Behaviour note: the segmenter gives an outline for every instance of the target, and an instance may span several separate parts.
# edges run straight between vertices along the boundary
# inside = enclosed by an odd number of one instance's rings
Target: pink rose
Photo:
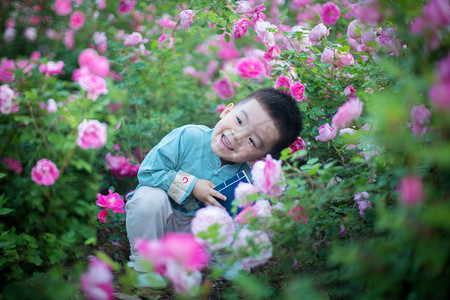
[[[306,145],[302,138],[301,137],[297,137],[297,138],[289,147],[291,150],[291,154],[295,153],[296,152],[301,150],[306,149]]]
[[[326,24],[327,25],[334,25],[340,17],[341,12],[338,6],[331,2],[327,2],[322,6],[322,10],[320,14],[321,19],[322,23]]]
[[[56,113],[57,111],[57,105],[54,99],[49,99],[46,104],[42,101],[41,100],[40,106],[48,111],[48,113]]]
[[[260,21],[257,21],[254,27],[256,33],[266,47],[271,47],[275,45],[275,40],[274,33],[270,31],[267,30],[270,28],[275,29],[276,27],[268,22],[266,21],[258,20]]]
[[[166,269],[164,274],[171,282],[175,292],[184,295],[195,296],[196,292],[199,288],[202,282],[202,273],[199,271],[189,271],[185,269],[174,261],[169,260],[165,267]]]
[[[88,75],[81,76],[78,81],[81,87],[82,88],[87,91],[87,98],[88,98],[94,101],[102,94],[106,94],[109,92],[108,91],[106,87],[106,81],[102,77],[92,74],[86,74]]]
[[[365,2],[358,5],[354,11],[354,16],[359,20],[367,24],[373,25],[377,24],[380,17],[380,14],[376,1],[368,0],[370,1],[365,1]]]
[[[76,33],[72,30],[68,30],[64,32],[64,44],[66,48],[66,49],[70,50],[74,48],[75,44],[74,33]]]
[[[72,29],[77,30],[83,26],[85,19],[85,14],[80,11],[77,11],[73,12],[70,18],[69,25]]]
[[[53,8],[56,14],[61,15],[66,15],[70,13],[72,11],[71,0],[55,0]]]
[[[100,299],[109,300],[114,300],[114,289],[112,281],[113,279],[113,275],[109,266],[104,262],[95,257],[92,257],[87,271],[81,275],[80,280],[80,287],[82,291],[86,294],[88,300],[96,300]]]
[[[8,84],[3,84],[5,85],[0,86],[0,109],[1,113],[6,114],[8,114],[19,111],[18,101],[13,101],[15,95],[14,91],[10,88]]]
[[[8,171],[11,171],[17,173],[15,174],[19,174],[21,173],[23,168],[22,167],[21,163],[17,160],[12,158],[4,157],[3,162],[4,165],[6,165]]]
[[[363,107],[363,103],[356,96],[355,98],[351,99],[345,103],[340,107],[338,109],[337,113],[333,116],[332,120],[332,124],[333,128],[344,128],[349,126],[355,118],[360,116],[362,112]]]
[[[304,85],[300,82],[296,81],[298,82],[293,82],[295,83],[291,85],[290,90],[292,94],[293,97],[298,101],[300,101],[304,99],[304,93],[305,89]]]
[[[428,93],[428,95],[431,101],[431,104],[438,109],[439,109],[446,112],[450,111],[450,80],[440,80],[434,84],[430,89]]]
[[[247,32],[248,28],[248,20],[245,18],[241,18],[243,19],[236,19],[234,20],[233,31],[233,38],[237,39],[241,39]]]
[[[97,197],[96,205],[103,207],[107,209],[111,209],[114,213],[125,213],[123,208],[125,203],[124,202],[118,193],[113,193],[113,191],[109,190],[107,195],[102,195],[98,192]]]
[[[78,133],[77,144],[83,149],[99,149],[105,145],[107,140],[107,127],[106,123],[101,123],[97,120],[88,120],[84,119],[78,126]]]
[[[37,33],[36,28],[32,27],[29,27],[25,29],[24,34],[25,38],[29,41],[35,41],[37,37]]]
[[[44,185],[48,186],[53,185],[58,178],[59,176],[59,171],[55,164],[51,161],[44,158],[40,160],[36,163],[36,164],[32,169],[31,176],[33,181],[34,181],[39,185]]]
[[[222,103],[223,104],[217,105],[216,110],[217,113],[221,113],[222,112],[226,109],[226,105]]]
[[[83,66],[90,67],[97,62],[98,54],[94,49],[88,48],[87,48],[80,53],[78,57],[78,62],[80,66]]]
[[[288,215],[292,217],[296,222],[301,222],[299,223],[307,224],[308,223],[308,219],[307,214],[303,207],[299,205],[297,203],[293,206],[292,206],[288,213]]]
[[[368,192],[364,191],[363,192],[354,194],[354,200],[357,201],[361,201],[369,199],[370,195]]]
[[[288,89],[286,90],[290,91],[291,83],[292,85],[292,80],[284,75],[279,75],[276,80],[275,87],[276,89],[283,88]]]
[[[105,33],[103,32],[95,32],[93,36],[94,41],[97,46],[98,51],[102,54],[106,51],[107,47],[107,38]]]
[[[132,10],[137,3],[136,1],[122,0],[121,1],[118,6],[118,12],[121,13],[126,13]]]
[[[356,90],[354,89],[352,85],[347,86],[344,90],[344,95],[349,98],[351,98],[349,99],[355,98],[355,94]]]
[[[266,194],[272,197],[280,197],[283,193],[286,187],[285,178],[283,174],[281,166],[282,162],[278,160],[273,159],[271,155],[267,154],[265,161],[257,161],[253,166],[251,171],[252,177],[254,181],[254,186],[258,191]]]
[[[239,59],[236,65],[237,70],[240,76],[245,79],[246,78],[257,78],[262,74],[263,74],[265,69],[262,61],[256,57],[252,56],[250,56]]]
[[[267,234],[263,231],[251,231],[247,229],[242,229],[238,234],[236,239],[232,246],[235,253],[238,258],[243,264],[245,266],[250,268],[255,267],[264,263],[272,256],[273,247],[271,242]]]
[[[140,166],[139,164],[137,165],[131,164],[130,159],[123,156],[118,155],[114,155],[114,156],[109,153],[107,153],[105,157],[106,163],[107,161],[107,166],[109,167],[112,174],[114,176],[119,179],[123,179],[125,177],[132,177],[136,176]]]
[[[291,4],[291,6],[293,9],[297,9],[300,10],[304,8],[310,4],[311,0],[293,0]]]
[[[272,215],[272,207],[269,201],[267,200],[257,200],[252,207],[256,210],[256,216],[260,218],[273,216]]]
[[[350,38],[360,42],[361,40],[361,33],[364,28],[364,24],[361,21],[357,20],[353,20],[353,21],[349,23],[347,30],[347,36]],[[358,34],[357,32],[358,30]]]
[[[278,46],[276,44],[270,48],[269,49],[264,55],[263,58],[266,60],[272,60],[280,57],[281,52]]]
[[[412,118],[412,131],[414,135],[419,136],[425,134],[429,129],[428,124],[430,123],[431,113],[423,104],[419,106],[413,106],[410,113]]]
[[[249,206],[253,203],[250,201],[248,201],[247,196],[258,193],[254,186],[250,183],[246,183],[240,182],[237,186],[234,191],[235,199],[240,202],[239,203],[239,207],[243,207],[244,208]]]
[[[141,34],[137,32],[133,32],[133,33],[127,36],[123,44],[125,46],[132,46],[136,45],[140,43],[142,43],[143,39]]]
[[[98,219],[103,223],[108,223],[107,219],[108,213],[107,214],[107,209],[104,209],[100,211],[98,215]]]
[[[333,63],[336,57],[336,52],[335,50],[328,47],[325,47],[325,48],[321,56],[321,62],[328,63]]]
[[[449,24],[450,24],[450,5],[448,1],[446,0],[430,0],[428,4],[426,5],[425,6],[423,10],[426,17],[430,22],[438,26],[444,27]]]
[[[369,200],[363,200],[361,201],[357,201],[359,212],[360,215],[363,219],[365,216],[365,210],[371,210],[373,209],[372,204]]]
[[[224,100],[231,99],[234,95],[234,90],[232,85],[229,81],[227,76],[225,75],[223,79],[216,80],[212,85],[212,87],[215,92],[218,96]]]
[[[222,59],[228,60],[240,57],[241,55],[241,54],[234,46],[230,46],[228,45],[224,47],[219,51],[217,56]]]
[[[316,136],[315,139],[316,140],[324,142],[331,140],[336,136],[337,132],[337,130],[330,127],[328,123],[326,123],[318,128],[319,132],[319,136]]]
[[[64,66],[65,65],[63,61],[53,62],[54,61],[50,61],[45,64],[41,64],[39,67],[39,71],[42,73],[45,73],[46,77],[48,77],[51,75],[56,75],[65,73],[62,70]]]
[[[321,23],[317,25],[310,31],[309,35],[309,40],[311,41],[313,45],[319,45],[323,39],[329,35],[329,33],[330,29],[327,29],[325,25],[322,23]]]
[[[244,208],[240,213],[236,215],[235,220],[239,225],[242,225],[249,224],[252,219],[257,217],[257,208],[253,206],[249,206],[249,207]]]
[[[98,56],[95,63],[91,64],[90,69],[92,73],[99,76],[103,78],[106,78],[109,73],[110,69],[109,66],[109,62],[107,58],[103,56]]]
[[[450,82],[450,54],[438,62],[439,76],[442,80],[449,80]]]
[[[235,230],[233,220],[226,210],[212,205],[200,209],[196,212],[195,216],[191,223],[191,230],[198,241],[206,244],[210,249],[215,250],[221,249],[231,244]],[[216,229],[211,231],[211,227]]]
[[[170,19],[163,19],[159,21],[160,26],[168,28],[175,28],[175,27],[177,23],[174,21]]]
[[[424,193],[422,181],[418,176],[412,175],[406,175],[401,179],[400,184],[400,203],[404,206],[413,206],[421,202],[424,197]]]
[[[184,29],[188,29],[193,22],[194,22],[193,16],[194,14],[192,10],[184,10],[179,13],[181,25]]]

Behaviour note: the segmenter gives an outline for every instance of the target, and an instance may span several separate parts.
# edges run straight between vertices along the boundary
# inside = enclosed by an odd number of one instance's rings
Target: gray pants
[[[192,216],[186,216],[172,209],[169,198],[166,191],[156,187],[142,186],[135,191],[132,198],[126,204],[126,222],[127,234],[131,250],[130,260],[134,262],[134,268],[139,271],[138,263],[139,258],[134,248],[134,242],[136,238],[145,239],[159,239],[167,232],[189,232]]]

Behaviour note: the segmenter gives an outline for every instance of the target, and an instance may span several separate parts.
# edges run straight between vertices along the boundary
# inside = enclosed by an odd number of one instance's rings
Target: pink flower
[[[109,153],[107,153],[105,157],[106,163],[107,161],[107,166],[109,167],[112,174],[114,176],[119,179],[123,179],[125,177],[132,177],[136,176],[140,166],[139,164],[137,165],[131,164],[130,159],[127,158],[123,156],[118,155],[114,155],[114,156]]]
[[[373,209],[372,204],[369,200],[363,200],[361,201],[357,201],[359,212],[360,215],[363,219],[365,216],[365,210],[369,210]]]
[[[237,70],[240,76],[245,79],[246,78],[257,78],[262,74],[264,73],[264,65],[262,61],[256,57],[252,56],[250,56],[239,59],[236,65]]]
[[[232,98],[234,96],[234,92],[233,87],[229,81],[227,76],[225,75],[223,79],[216,80],[212,85],[213,89],[218,96],[224,100]]]
[[[39,67],[39,71],[43,73],[45,73],[46,77],[48,77],[51,75],[63,74],[64,73],[62,70],[64,66],[65,65],[63,61],[53,62],[54,61],[50,61],[45,64],[41,64]]]
[[[254,181],[254,186],[257,191],[264,193],[272,197],[280,197],[283,193],[286,187],[285,179],[281,167],[282,161],[273,159],[271,155],[267,154],[265,161],[257,161],[253,166],[251,171],[252,177]]]
[[[310,4],[311,0],[293,0],[291,4],[291,7],[294,9],[298,9],[298,10],[302,9],[306,6]]]
[[[272,207],[269,201],[267,200],[257,200],[252,207],[256,210],[256,214],[258,218],[268,217],[272,216]]]
[[[97,120],[88,120],[84,119],[78,126],[78,133],[77,144],[83,149],[99,149],[105,145],[107,140],[107,127],[106,123],[101,123]]]
[[[378,8],[377,7],[377,1],[379,0],[368,0],[370,1],[366,1],[360,5],[358,5],[354,11],[354,16],[359,20],[367,24],[373,25],[377,24],[380,17],[380,13]]]
[[[107,38],[105,33],[103,32],[95,32],[93,36],[94,41],[97,46],[97,48],[100,53],[104,53],[106,51],[107,47]]]
[[[253,206],[249,206],[249,207],[244,208],[240,213],[236,215],[235,220],[239,225],[242,225],[249,224],[252,219],[257,217],[257,208]]]
[[[337,130],[330,127],[328,123],[326,123],[318,128],[319,132],[319,136],[316,136],[315,139],[316,140],[324,142],[331,140],[336,136],[337,132]]]
[[[54,99],[50,99],[46,102],[49,104],[46,104],[42,101],[41,100],[40,106],[48,111],[48,113],[56,113],[57,111],[57,105]]]
[[[136,4],[137,3],[136,1],[122,0],[121,1],[118,6],[118,12],[121,13],[126,13],[132,10]]]
[[[194,14],[192,10],[184,10],[180,12],[180,22],[182,26],[184,29],[188,29],[190,26],[194,21],[193,16]]]
[[[35,41],[37,37],[37,33],[36,28],[32,27],[29,27],[25,29],[24,34],[25,38],[29,41]]]
[[[83,26],[85,19],[85,14],[80,11],[74,11],[71,16],[70,18],[69,25],[72,29],[77,30]]]
[[[6,166],[8,171],[11,171],[16,173],[19,174],[21,173],[23,168],[22,167],[21,163],[17,160],[12,158],[6,157],[4,157],[3,162]]]
[[[58,178],[59,176],[59,171],[55,164],[51,161],[44,158],[40,160],[36,163],[36,164],[32,169],[31,176],[33,181],[34,181],[39,185],[44,185],[48,186],[53,185]]]
[[[8,28],[4,31],[3,35],[3,39],[5,43],[12,43],[10,42],[14,41],[16,34],[16,29],[12,28]]]
[[[107,58],[103,56],[98,56],[95,62],[96,63],[91,64],[90,69],[90,70],[93,74],[103,77],[101,78],[106,78],[109,73],[110,69],[109,66],[109,62]]]
[[[224,47],[218,52],[218,57],[223,59],[228,60],[240,57],[241,55],[239,51],[233,46],[228,46],[228,45]]]
[[[412,175],[406,175],[401,179],[400,184],[400,203],[404,206],[413,206],[419,203],[423,200],[424,194],[422,180],[418,176]]]
[[[94,75],[95,74],[86,74],[88,75],[81,76],[78,81],[81,87],[82,88],[88,92],[87,97],[92,100],[94,101],[102,94],[107,94],[108,92],[107,88],[106,87],[106,82],[102,77]]]
[[[56,14],[61,15],[65,15],[69,14],[72,10],[71,4],[71,0],[55,0],[53,8]]]
[[[101,10],[105,9],[106,7],[106,0],[96,0],[97,7]]]
[[[410,113],[412,118],[412,133],[417,136],[419,136],[425,134],[429,129],[428,124],[430,123],[431,113],[423,104],[419,106],[413,106]]]
[[[322,23],[326,24],[327,25],[334,25],[340,17],[341,12],[338,6],[331,2],[327,2],[322,6],[322,10],[320,14],[321,19]]]
[[[107,219],[108,213],[107,214],[107,209],[104,209],[100,211],[98,215],[98,219],[103,223],[108,223]]]
[[[355,94],[356,90],[354,89],[352,85],[347,86],[344,90],[344,95],[349,98],[351,98],[349,99],[355,98]]]
[[[175,232],[173,233],[167,233],[161,240],[136,240],[135,243],[137,252],[145,259],[151,263],[160,274],[165,275],[165,270],[169,261],[173,261],[177,263],[185,269],[192,271],[201,270],[206,266],[209,261],[210,255],[196,239],[191,233]]]
[[[298,82],[293,82],[295,83],[291,85],[290,90],[292,94],[293,97],[298,101],[300,101],[304,99],[304,93],[305,89],[304,85],[300,82],[296,81]]]
[[[141,34],[137,32],[133,32],[133,33],[127,36],[123,44],[125,45],[123,46],[132,46],[136,45],[140,43],[142,43],[143,39]]]
[[[444,27],[449,24],[450,24],[450,3],[446,0],[430,0],[428,4],[424,6],[424,13],[427,19],[432,23],[438,26],[440,26]]]
[[[364,191],[363,192],[354,194],[354,200],[357,201],[363,201],[365,199],[369,199],[370,195],[368,192]]]
[[[290,91],[290,87],[292,83],[292,80],[284,75],[279,75],[276,80],[275,87],[276,89],[283,88],[288,89],[286,90]]]
[[[327,29],[325,25],[323,23],[319,23],[321,24],[316,25],[310,32],[308,36],[313,45],[319,45],[325,37],[327,37],[329,34],[330,29]]]
[[[288,213],[288,215],[292,217],[296,222],[300,222],[304,224],[306,224],[308,223],[308,219],[307,214],[303,207],[297,204],[293,205],[295,206],[292,206]]]
[[[175,28],[176,24],[178,23],[170,19],[163,19],[159,21],[160,26],[168,28]]]
[[[258,20],[260,21],[257,21],[254,27],[256,33],[266,47],[271,47],[275,45],[275,40],[274,33],[270,31],[267,30],[271,28],[275,30],[276,27],[268,22],[266,21]]]
[[[171,282],[173,286],[175,292],[181,294],[186,295],[195,296],[201,284],[202,280],[202,275],[200,271],[189,271],[185,269],[174,261],[169,260],[167,264],[166,263],[165,275]]]
[[[78,57],[78,62],[80,66],[83,66],[90,67],[97,62],[98,54],[94,49],[88,48],[87,48],[80,53]]]
[[[1,113],[6,114],[8,114],[19,111],[18,101],[13,101],[14,95],[15,97],[14,91],[10,88],[8,84],[7,84],[0,86],[0,109]]]
[[[430,89],[428,93],[428,95],[431,101],[431,104],[438,109],[439,109],[446,112],[450,111],[450,97],[447,95],[450,95],[450,80],[440,80],[434,84]]]
[[[347,35],[348,37],[357,41],[360,41],[361,37],[361,32],[364,28],[364,24],[361,21],[357,20],[353,20],[353,21],[349,23],[347,30]]]
[[[356,98],[351,99],[345,103],[340,107],[338,109],[337,113],[333,116],[332,120],[332,124],[333,128],[344,128],[349,126],[355,118],[360,116],[362,112],[363,104],[359,99],[360,98],[354,97]]]
[[[281,56],[280,55],[281,53],[279,48],[276,44],[270,48],[269,49],[264,55],[263,58],[266,60],[272,60],[277,58]]]
[[[104,262],[95,257],[92,257],[87,271],[81,275],[80,280],[80,287],[83,292],[87,295],[87,300],[114,300],[114,288],[112,283],[113,275],[109,266]]]
[[[250,183],[246,183],[240,182],[237,186],[234,191],[235,199],[240,202],[237,203],[239,203],[239,207],[244,207],[244,208],[249,206],[253,203],[250,201],[248,201],[247,196],[258,193],[254,186]]]
[[[216,112],[219,113],[223,112],[226,108],[226,105],[222,103],[223,104],[221,104],[216,107]]]
[[[212,250],[216,250],[221,249],[231,244],[235,230],[233,220],[226,210],[212,205],[200,209],[196,212],[195,216],[191,223],[191,230],[198,241],[204,243]]]
[[[66,30],[64,34],[64,44],[66,48],[66,49],[70,50],[74,48],[75,44],[74,33],[76,33],[72,30]]]
[[[234,20],[233,31],[233,38],[237,39],[241,39],[247,32],[248,28],[248,20],[245,18],[241,18],[243,19],[236,19]]]
[[[267,234],[263,231],[251,231],[247,229],[242,229],[238,234],[236,239],[232,246],[234,251],[236,255],[239,259],[245,266],[250,268],[255,267],[264,263],[272,256],[273,247],[271,242]]]
[[[125,213],[123,208],[125,203],[124,202],[118,193],[113,193],[113,191],[109,190],[107,195],[102,195],[98,192],[97,197],[96,205],[103,207],[107,209],[111,209],[114,213]]]
[[[328,47],[325,47],[324,51],[322,53],[321,58],[321,62],[328,63],[333,63],[336,57],[336,52],[335,50]]]
[[[306,145],[302,138],[301,137],[297,137],[297,138],[289,147],[291,150],[291,154],[295,153],[296,152],[301,150],[306,149]]]

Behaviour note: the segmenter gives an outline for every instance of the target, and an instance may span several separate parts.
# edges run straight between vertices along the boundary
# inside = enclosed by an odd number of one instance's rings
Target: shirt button
[[[214,170],[213,173],[214,176],[217,176],[218,175],[218,171],[216,170]]]

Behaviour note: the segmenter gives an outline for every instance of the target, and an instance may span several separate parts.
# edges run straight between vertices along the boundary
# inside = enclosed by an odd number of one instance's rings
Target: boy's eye
[[[240,118],[238,117],[236,117],[236,119],[239,125],[242,125],[242,122]]]
[[[252,146],[256,147],[256,145],[253,139],[251,138],[249,138],[249,140],[252,145]]]

